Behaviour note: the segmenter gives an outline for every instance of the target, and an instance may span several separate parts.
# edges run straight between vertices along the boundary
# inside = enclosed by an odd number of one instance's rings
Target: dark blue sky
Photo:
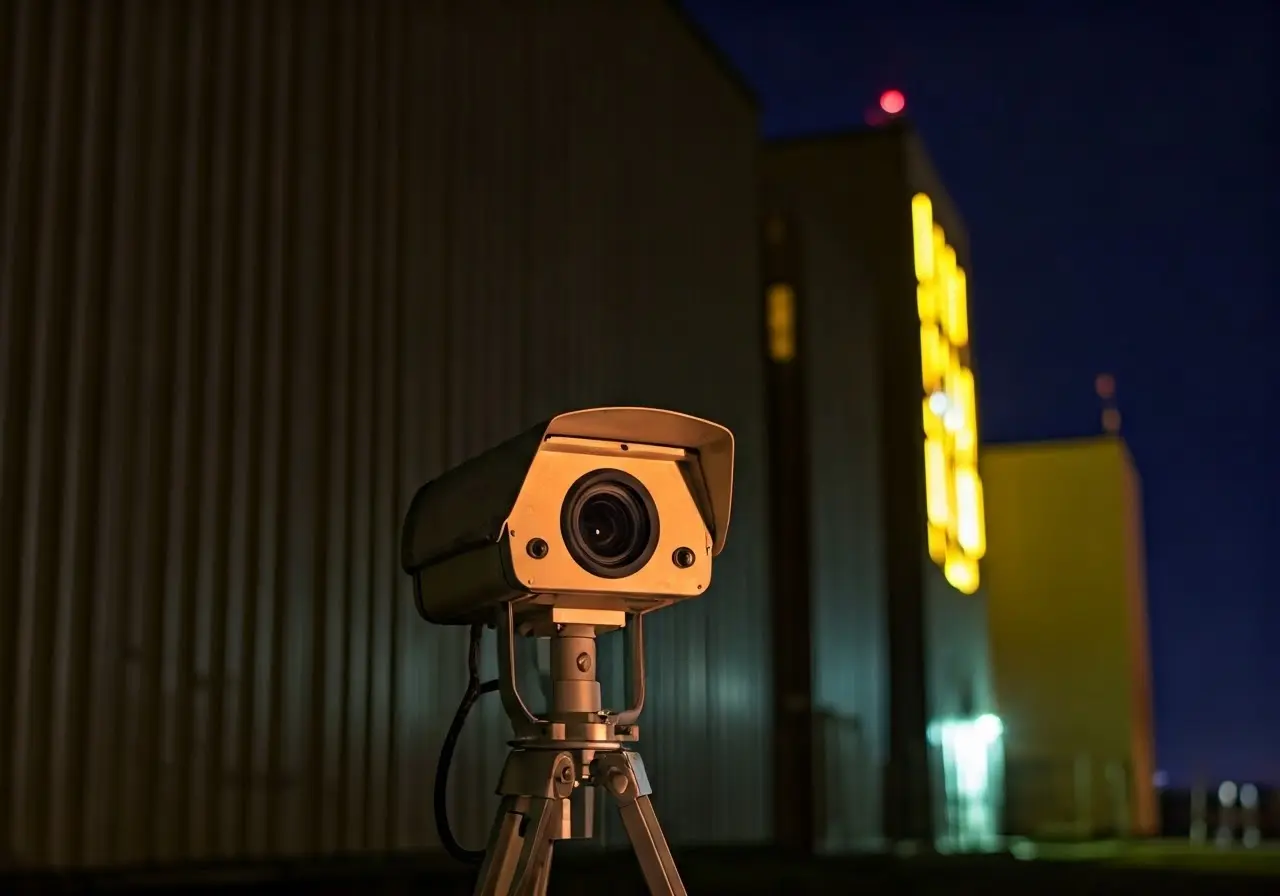
[[[864,113],[884,88],[898,87],[968,225],[972,245],[971,302],[984,435],[991,442],[1096,434],[1101,427],[1093,377],[1102,370],[1115,374],[1123,425],[1144,482],[1158,761],[1177,784],[1199,775],[1280,782],[1280,591],[1273,558],[1280,553],[1280,425],[1280,197],[1278,119],[1280,7],[1262,0],[1228,0],[1220,4],[855,2],[851,0],[689,0],[684,4],[752,84],[760,98],[765,136],[804,134],[862,125]]]

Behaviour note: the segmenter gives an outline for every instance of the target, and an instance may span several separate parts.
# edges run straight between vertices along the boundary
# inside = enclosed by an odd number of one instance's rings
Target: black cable
[[[484,625],[475,624],[470,627],[470,640],[468,652],[468,682],[463,697],[443,742],[436,771],[433,796],[435,820],[442,845],[453,858],[465,864],[478,865],[482,863],[485,855],[484,850],[471,850],[462,846],[453,835],[448,818],[447,793],[448,774],[455,749],[469,712],[480,695],[498,690],[498,680],[492,680],[481,683],[479,676],[479,653]]]

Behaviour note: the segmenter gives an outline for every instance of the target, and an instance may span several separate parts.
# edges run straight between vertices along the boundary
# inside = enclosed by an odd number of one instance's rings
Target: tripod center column
[[[596,633],[593,625],[564,624],[558,626],[550,641],[550,668],[552,683],[552,713],[556,715],[567,714],[598,714],[602,708],[601,686],[596,677]]]

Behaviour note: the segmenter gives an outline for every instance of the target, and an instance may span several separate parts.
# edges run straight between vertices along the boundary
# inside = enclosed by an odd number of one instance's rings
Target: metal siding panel
[[[880,383],[876,301],[855,253],[858,202],[850,180],[853,161],[844,146],[817,143],[769,147],[761,164],[768,205],[796,216],[803,243],[806,308],[804,337],[807,344],[812,463],[814,706],[828,753],[823,849],[837,850],[866,845],[881,835],[881,770],[887,750],[887,658],[884,640],[886,590],[880,478]]]
[[[125,700],[136,652],[131,645],[132,601],[130,597],[131,541],[139,511],[132,498],[140,471],[134,459],[140,443],[138,393],[142,364],[134,339],[141,306],[143,269],[141,255],[130,242],[143,225],[145,206],[143,174],[137,163],[145,145],[145,65],[138,50],[142,37],[142,17],[137,3],[120,7],[113,25],[118,43],[118,122],[113,135],[115,163],[102,174],[113,183],[114,202],[109,236],[103,240],[111,275],[103,280],[108,321],[103,332],[108,369],[97,374],[102,378],[107,431],[100,462],[104,486],[100,517],[88,522],[98,530],[98,577],[94,592],[99,615],[94,640],[96,686],[90,723],[90,773],[86,782],[84,852],[72,860],[98,864],[108,862],[123,846],[127,816],[114,808],[124,799],[124,765],[131,750]]]
[[[86,651],[92,673],[85,726],[85,761],[79,802],[69,816],[83,819],[78,827],[69,822],[62,830],[69,842],[70,862],[104,863],[120,818],[106,809],[106,798],[118,793],[123,730],[119,708],[124,683],[126,610],[124,557],[134,509],[127,497],[132,489],[133,468],[126,461],[132,454],[135,437],[133,393],[138,369],[137,356],[125,335],[132,330],[136,309],[138,267],[136,253],[125,252],[127,236],[138,226],[140,209],[136,169],[131,163],[139,151],[139,80],[141,73],[137,58],[129,53],[137,39],[137,18],[132,8],[99,7],[96,11],[105,17],[94,24],[112,49],[98,70],[85,67],[101,85],[103,102],[111,104],[113,127],[102,125],[110,150],[102,160],[100,176],[111,202],[102,202],[105,229],[101,236],[97,301],[102,309],[98,332],[97,402],[103,416],[101,441],[97,453],[98,487],[96,514],[86,510],[83,524],[93,530],[94,555],[86,564],[92,571],[92,637]],[[5,839],[0,829],[0,854]],[[2,776],[11,767],[0,766]]]
[[[261,265],[258,203],[265,177],[260,130],[264,116],[261,84],[265,52],[264,21],[242,7],[228,7],[225,27],[241,45],[240,56],[226,61],[241,66],[243,73],[228,101],[227,127],[219,136],[234,174],[228,178],[226,198],[229,232],[221,248],[224,254],[215,262],[227,302],[235,306],[235,339],[230,432],[222,433],[232,460],[226,524],[230,530],[223,558],[214,558],[214,569],[225,568],[220,584],[225,603],[217,608],[211,642],[211,702],[209,779],[211,809],[207,819],[209,848],[214,855],[239,853],[244,832],[242,802],[247,773],[242,771],[242,745],[248,737],[241,707],[253,689],[245,682],[247,614],[250,610],[250,582],[256,574],[256,516],[253,509],[258,495],[257,445],[262,425],[263,337],[263,298],[257,290],[257,269]],[[244,9],[245,19],[233,21],[234,12]]]
[[[880,834],[879,770],[884,760],[883,716],[887,709],[884,681],[885,652],[882,638],[885,595],[882,528],[878,522],[882,497],[879,484],[878,349],[874,335],[874,302],[846,246],[815,232],[812,271],[821,288],[809,290],[815,306],[805,332],[812,344],[811,361],[823,374],[811,378],[812,433],[815,494],[815,600],[814,627],[816,662],[815,699],[818,706],[835,717],[838,765],[827,772],[841,823],[828,849],[862,847]]]
[[[189,834],[179,845],[180,851],[215,841],[222,790],[221,767],[222,708],[226,693],[222,664],[227,641],[226,605],[234,442],[214,437],[202,439],[200,500],[193,512],[198,521],[197,572],[191,587],[196,645],[192,653],[193,671],[189,685],[193,690],[179,756],[192,755],[185,779],[190,792],[179,820]],[[208,435],[228,431],[233,424],[237,397],[235,390],[239,308],[234,300],[215,300],[228,291],[234,263],[230,222],[234,207],[228,198],[240,169],[229,135],[236,132],[233,108],[240,60],[232,15],[223,15],[208,23],[209,57],[213,62],[212,117],[206,137],[210,144],[209,209],[206,268],[207,286],[206,301],[211,345],[204,384],[204,430]]]
[[[54,649],[58,667],[53,690],[68,697],[55,703],[50,748],[53,777],[49,793],[51,842],[59,859],[79,855],[84,847],[84,827],[77,823],[85,808],[86,764],[68,754],[84,745],[88,736],[89,694],[92,670],[90,644],[97,609],[91,595],[97,575],[92,522],[97,519],[103,427],[101,377],[104,344],[98,337],[104,319],[105,303],[93,290],[106,270],[104,254],[98,251],[107,225],[106,214],[112,200],[109,183],[100,184],[95,176],[98,167],[110,168],[111,130],[105,126],[113,113],[110,78],[98,81],[98,71],[112,68],[113,36],[103,25],[104,11],[89,11],[85,70],[82,74],[84,95],[79,140],[77,226],[74,236],[73,311],[69,365],[72,389],[66,414],[68,429],[62,449],[66,454],[67,474],[62,537],[58,610],[59,636]]]
[[[370,506],[374,521],[369,549],[373,559],[370,584],[374,628],[370,640],[368,666],[372,681],[369,726],[370,744],[364,783],[369,802],[364,844],[365,848],[394,848],[397,779],[394,766],[399,631],[399,578],[397,564],[401,516],[399,478],[399,410],[404,368],[398,348],[402,314],[399,296],[403,222],[399,194],[402,187],[401,143],[404,131],[398,111],[404,100],[399,74],[404,63],[402,42],[403,9],[398,3],[388,8],[380,23],[378,46],[382,48],[380,111],[383,137],[379,160],[378,225],[375,295],[387,297],[375,302],[379,311],[374,340],[379,373],[374,388],[379,399],[372,465],[378,476],[377,489]]]
[[[69,427],[75,407],[70,404],[64,351],[70,337],[76,297],[69,267],[58,257],[76,246],[76,216],[84,210],[76,198],[87,192],[78,180],[76,136],[85,100],[83,79],[65,63],[83,52],[83,23],[64,10],[55,10],[55,36],[49,63],[51,106],[46,123],[35,290],[37,325],[34,350],[37,365],[31,380],[34,421],[29,433],[33,469],[28,480],[28,503],[36,516],[24,539],[25,565],[22,590],[29,601],[32,649],[25,713],[31,726],[28,758],[33,772],[27,783],[27,819],[33,839],[56,853],[58,846],[53,826],[60,820],[45,793],[59,791],[58,745],[59,731],[57,708],[68,684],[69,645],[59,636],[70,619],[70,597],[65,586],[67,548],[59,533],[67,519],[67,499],[75,501],[75,482],[67,477],[76,455],[67,451],[69,436],[84,435]]]
[[[881,835],[882,767],[887,751],[887,657],[884,639],[886,592],[882,514],[881,453],[879,446],[879,356],[876,299],[854,251],[859,200],[850,178],[853,161],[844,146],[815,144],[769,147],[762,166],[767,201],[798,216],[804,243],[809,382],[813,452],[813,565],[814,704],[832,757],[825,770],[829,793],[823,849],[837,850],[866,845]]]
[[[293,10],[285,5],[273,10],[250,4],[250,53],[255,67],[244,83],[252,116],[243,137],[246,171],[243,202],[252,210],[241,252],[265,273],[244,273],[240,397],[250,408],[237,429],[243,482],[243,582],[270,581],[259,597],[250,592],[228,614],[237,659],[228,662],[228,674],[236,684],[227,745],[226,774],[230,783],[221,854],[262,851],[260,813],[271,806],[266,835],[297,850],[317,843],[321,813],[329,812],[318,766],[325,744],[316,735],[324,699],[315,670],[325,662],[322,620],[327,620],[322,540],[331,491],[324,479],[331,437],[323,430],[321,403],[333,389],[333,374],[326,363],[324,325],[331,307],[334,257],[344,247],[326,232],[334,203],[335,148],[322,136],[333,131],[332,106],[304,88],[313,82],[327,92],[336,86],[327,10],[321,6],[305,21],[292,19]]]
[[[463,685],[465,636],[418,620],[394,551],[404,503],[422,481],[531,422],[567,407],[631,400],[701,413],[732,426],[740,449],[734,531],[709,598],[655,617],[651,626],[652,686],[642,748],[653,770],[672,840],[763,840],[768,834],[769,673],[764,557],[762,374],[755,330],[754,114],[667,8],[641,0],[609,14],[581,1],[494,14],[494,4],[320,3],[28,3],[6,5],[0,111],[6,120],[0,226],[0,535],[0,861],[66,865],[435,846],[428,794],[439,745]],[[486,833],[508,728],[497,701],[484,702],[463,739],[450,803],[460,836],[475,843]]]
[[[768,353],[767,409],[770,540],[770,571],[774,701],[774,840],[784,850],[811,852],[825,836],[826,760],[814,710],[812,570],[813,531],[812,477],[807,376],[809,353],[804,331],[808,306],[802,237],[793,214],[780,208],[771,197],[766,198],[761,230],[761,336]],[[777,326],[775,300],[779,295],[791,301],[790,357],[778,352],[778,336],[789,335]]]
[[[44,107],[43,53],[48,25],[42,20],[50,9],[30,2],[15,6],[12,23],[12,41],[6,48],[13,67],[5,76],[7,103],[2,232],[4,251],[0,251],[0,425],[0,582],[0,712],[5,713],[0,729],[0,856],[20,857],[25,844],[17,839],[25,824],[25,774],[17,774],[16,760],[26,757],[25,742],[29,735],[22,709],[26,667],[30,662],[26,621],[30,611],[20,590],[23,534],[30,521],[24,486],[28,473],[29,380],[31,364],[33,302],[19,300],[31,291],[33,223],[40,218],[33,206],[37,179],[33,174],[41,150],[38,112]]]
[[[252,471],[248,496],[252,520],[246,536],[254,563],[245,565],[249,604],[246,608],[241,683],[239,760],[234,768],[240,793],[242,850],[253,855],[271,851],[285,832],[279,821],[279,806],[290,796],[280,785],[280,739],[286,704],[282,663],[284,629],[288,625],[285,576],[286,536],[293,525],[306,525],[292,515],[286,496],[290,460],[301,452],[288,423],[294,412],[288,378],[294,342],[290,325],[302,308],[286,274],[293,230],[286,213],[286,198],[292,188],[286,162],[296,150],[290,143],[292,27],[288,6],[250,7],[263,21],[265,82],[259,99],[262,179],[254,201],[260,254],[253,274],[258,328],[253,349],[261,370],[253,402],[261,403],[251,427]]]

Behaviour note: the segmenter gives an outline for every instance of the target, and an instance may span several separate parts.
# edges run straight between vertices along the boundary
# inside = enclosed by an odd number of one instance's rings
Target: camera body
[[[553,607],[562,613],[601,611],[643,613],[703,594],[711,582],[712,560],[724,546],[731,508],[734,446],[732,432],[720,425],[673,411],[645,408],[609,407],[566,412],[463,463],[422,486],[411,501],[402,533],[402,567],[413,578],[416,607],[424,618],[436,624],[461,625],[493,621],[495,610],[509,602],[517,612]]]

